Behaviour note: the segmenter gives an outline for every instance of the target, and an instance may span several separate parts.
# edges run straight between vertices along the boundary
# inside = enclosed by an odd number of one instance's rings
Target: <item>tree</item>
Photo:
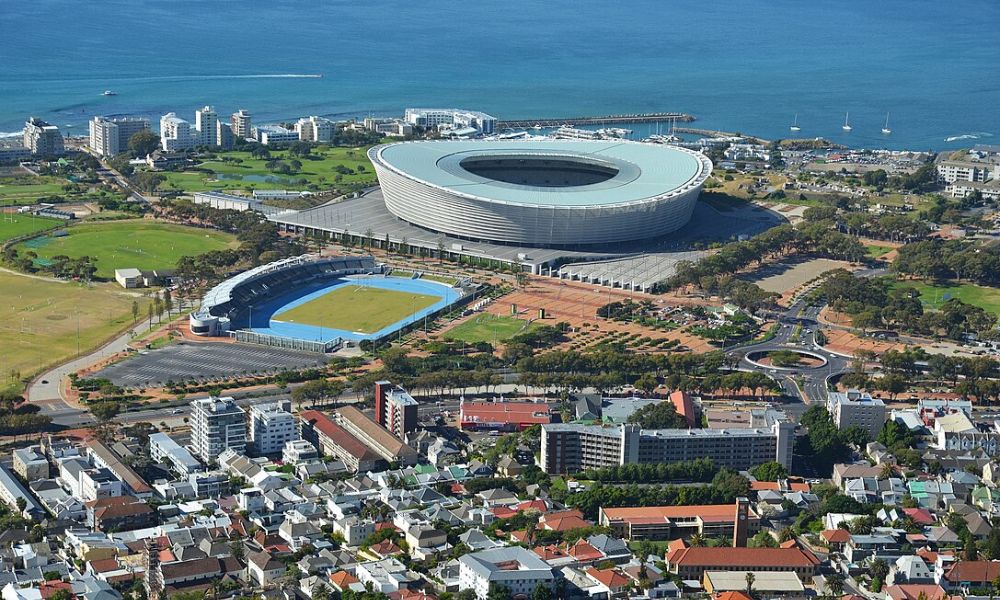
[[[171,292],[169,288],[164,288],[163,293],[162,302],[164,310],[168,313],[168,319],[173,308],[173,301]]]
[[[489,587],[486,600],[511,600],[512,596],[511,590],[506,586],[501,584],[491,583]]]
[[[147,128],[134,134],[129,139],[127,145],[129,154],[133,157],[143,158],[157,150],[160,144],[160,136]]]
[[[137,300],[133,300],[131,310],[133,318],[133,322],[136,323],[139,313],[139,304]]]
[[[881,558],[874,558],[869,565],[869,573],[873,580],[877,580],[884,581],[889,572],[889,567],[886,561]]]
[[[113,419],[120,411],[120,403],[113,401],[103,401],[94,404],[89,407],[91,412],[99,422],[107,422]]]
[[[785,466],[775,461],[768,461],[753,468],[750,472],[758,481],[777,481],[788,477],[788,471]]]
[[[543,583],[539,582],[536,586],[531,596],[532,600],[552,600],[552,595],[551,590],[545,585]]]
[[[27,506],[27,500],[23,497],[18,497],[16,500],[16,506],[19,513],[23,514]]]
[[[681,429],[687,427],[687,420],[677,412],[673,403],[669,401],[663,401],[643,406],[631,414],[627,422],[639,424],[643,429]]]
[[[838,597],[843,596],[845,580],[844,576],[838,573],[834,573],[826,577],[826,582],[827,588],[832,596]]]
[[[772,535],[767,530],[762,530],[756,534],[749,540],[748,545],[749,547],[758,548],[774,548],[778,547],[778,543]]]
[[[745,576],[746,588],[746,592],[748,596],[753,597],[753,587],[755,580],[755,576],[753,572],[748,571]]]

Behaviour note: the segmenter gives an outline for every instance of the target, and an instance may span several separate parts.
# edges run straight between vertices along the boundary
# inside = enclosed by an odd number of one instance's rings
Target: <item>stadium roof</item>
[[[536,140],[471,141],[423,141],[392,144],[381,147],[378,153],[381,161],[406,177],[456,193],[494,202],[536,206],[599,206],[629,204],[663,196],[692,185],[699,185],[708,175],[698,153],[677,147],[624,141]],[[608,180],[593,184],[567,187],[548,187],[512,184],[476,175],[461,166],[460,162],[470,157],[487,158],[522,157],[526,155],[541,157],[584,160],[614,167],[619,172]]]

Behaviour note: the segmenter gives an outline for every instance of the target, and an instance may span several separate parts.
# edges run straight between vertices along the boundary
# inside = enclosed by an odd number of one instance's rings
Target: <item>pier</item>
[[[622,124],[673,122],[690,122],[695,120],[694,116],[689,114],[673,112],[662,112],[658,113],[628,114],[599,116],[560,118],[546,118],[511,120],[497,122],[498,129],[526,129],[538,126],[548,128],[566,125],[572,127],[591,125],[599,125]]]

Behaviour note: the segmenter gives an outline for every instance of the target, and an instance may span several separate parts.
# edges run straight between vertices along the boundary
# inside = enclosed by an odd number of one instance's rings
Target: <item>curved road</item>
[[[822,307],[808,304],[800,300],[783,312],[776,315],[780,327],[772,340],[739,346],[726,351],[730,356],[738,359],[739,370],[764,372],[774,378],[789,397],[801,399],[802,404],[793,404],[783,407],[788,412],[799,415],[813,403],[826,403],[827,381],[831,376],[849,371],[850,359],[830,352],[816,343],[815,334],[818,324],[817,317]],[[793,368],[768,368],[757,365],[745,359],[748,352],[773,351],[778,350],[803,350],[823,357],[827,362],[825,366],[814,368],[799,367]],[[800,335],[797,343],[790,340],[797,325],[801,325]],[[796,381],[796,377],[802,381],[801,388]]]

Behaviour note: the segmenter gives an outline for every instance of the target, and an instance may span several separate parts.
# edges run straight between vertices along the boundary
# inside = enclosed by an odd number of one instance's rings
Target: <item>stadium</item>
[[[505,141],[414,141],[375,146],[369,151],[388,211],[410,224],[463,239],[538,247],[567,248],[632,241],[661,236],[681,228],[691,217],[702,186],[713,166],[703,154],[678,147],[621,141],[535,140],[509,140]]]
[[[381,339],[449,307],[465,295],[461,288],[409,274],[405,277],[387,276],[385,265],[377,264],[371,256],[323,257],[304,255],[280,260],[245,271],[219,284],[206,293],[198,310],[189,316],[189,331],[198,336],[233,336],[239,341],[265,344],[284,348],[325,352],[335,350],[346,343]]]

